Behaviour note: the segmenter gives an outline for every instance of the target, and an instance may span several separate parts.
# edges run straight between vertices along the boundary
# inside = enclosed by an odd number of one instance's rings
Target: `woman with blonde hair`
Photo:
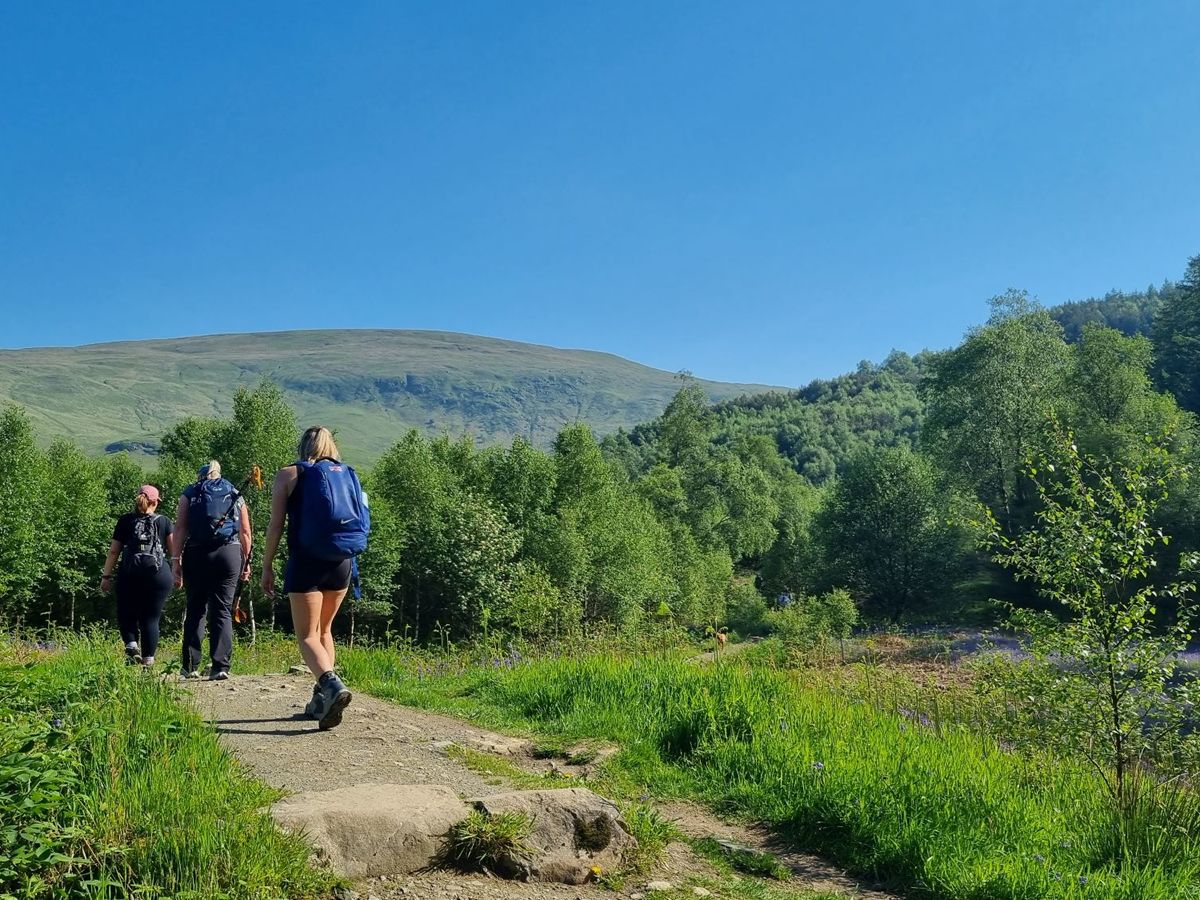
[[[186,587],[187,595],[182,655],[182,678],[198,678],[207,619],[211,665],[209,671],[209,680],[222,680],[229,677],[233,644],[232,612],[238,578],[249,578],[248,562],[251,552],[251,523],[247,505],[235,486],[221,476],[220,462],[213,460],[200,468],[197,481],[184,490],[177,509],[177,546],[180,550],[180,565],[176,571],[176,586]]]
[[[134,510],[121,516],[117,521],[101,578],[101,588],[104,593],[111,593],[114,568],[120,558],[116,590],[118,623],[128,663],[153,666],[160,633],[160,622],[166,600],[174,585],[168,561],[171,551],[173,526],[170,518],[156,513],[161,497],[157,487],[147,484],[140,487],[134,502]]]
[[[356,573],[356,556],[365,550],[370,523],[366,497],[354,469],[342,462],[330,430],[316,425],[305,431],[298,448],[298,462],[280,469],[274,480],[271,497],[271,514],[261,583],[266,596],[274,596],[275,578],[273,564],[287,521],[288,551],[283,590],[288,594],[299,649],[316,681],[305,713],[318,721],[321,731],[338,726],[352,695],[335,672],[335,649],[330,628]]]

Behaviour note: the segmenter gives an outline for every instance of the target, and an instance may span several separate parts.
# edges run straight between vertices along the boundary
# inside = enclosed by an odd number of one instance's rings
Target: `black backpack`
[[[132,540],[125,549],[124,558],[124,570],[131,574],[149,574],[158,573],[165,561],[165,554],[158,525],[159,515],[138,515],[134,520],[132,527]]]

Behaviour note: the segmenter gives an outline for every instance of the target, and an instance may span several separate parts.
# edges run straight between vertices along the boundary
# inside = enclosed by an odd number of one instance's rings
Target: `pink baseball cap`
[[[156,503],[160,501],[160,492],[154,485],[144,484],[139,488],[139,493],[144,495],[152,502]]]

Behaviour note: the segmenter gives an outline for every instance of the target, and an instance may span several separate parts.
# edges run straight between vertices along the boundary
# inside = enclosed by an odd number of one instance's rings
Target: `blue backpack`
[[[240,523],[233,513],[239,495],[234,485],[224,478],[214,479],[204,479],[188,488],[185,493],[189,500],[188,513],[188,543],[208,549],[222,546],[234,540],[238,533]]]
[[[298,538],[301,548],[308,556],[331,561],[351,559],[366,551],[370,517],[366,499],[359,480],[353,468],[337,460],[321,459],[314,463],[295,462],[298,473],[298,487],[300,491]]]

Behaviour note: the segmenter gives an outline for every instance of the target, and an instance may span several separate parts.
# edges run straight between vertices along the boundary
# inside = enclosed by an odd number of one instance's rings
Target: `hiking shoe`
[[[324,710],[325,702],[325,696],[318,684],[314,683],[313,687],[312,696],[304,708],[304,714],[308,717],[317,720],[321,718]]]
[[[325,684],[320,688],[324,704],[324,708],[318,720],[319,730],[330,730],[341,723],[343,710],[351,703],[352,694],[336,675],[330,673],[324,678]]]
[[[183,668],[180,673],[180,678],[186,680],[197,680],[201,678],[200,672],[196,670],[189,671]]]
[[[142,664],[143,660],[139,645],[135,642],[131,642],[125,645],[126,661],[128,665]]]
[[[155,662],[155,656],[145,656],[141,658],[141,663],[143,666],[148,668],[153,666]]]
[[[208,676],[208,680],[213,681],[221,681],[226,680],[230,677],[228,670],[213,670]]]

